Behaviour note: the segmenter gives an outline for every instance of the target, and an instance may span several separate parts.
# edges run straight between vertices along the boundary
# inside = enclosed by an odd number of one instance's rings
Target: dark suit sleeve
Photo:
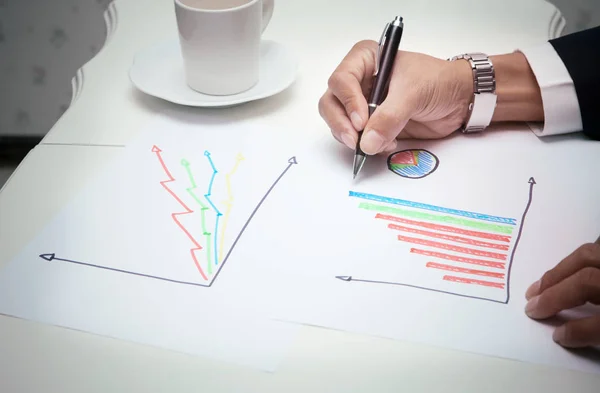
[[[573,81],[580,109],[584,133],[592,139],[600,140],[600,26],[564,36],[549,41],[565,65]]]

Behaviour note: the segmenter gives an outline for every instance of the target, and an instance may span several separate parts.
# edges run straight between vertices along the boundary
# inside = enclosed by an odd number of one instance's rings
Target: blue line
[[[216,168],[212,160],[210,152],[206,150],[204,153],[204,154],[208,159],[212,169],[215,173],[217,172]]]
[[[207,194],[205,194],[205,198],[206,198],[208,202],[212,207],[214,209],[218,216],[222,215],[222,214],[214,204],[210,198],[212,194],[212,187],[216,176],[218,172],[214,164],[210,155],[210,152],[206,151],[205,150],[204,155],[207,157],[213,171],[210,182],[209,183]]]
[[[486,221],[516,225],[516,219],[493,216],[477,213],[447,208],[399,199],[392,198],[369,194],[350,191],[348,196],[369,200],[387,203],[404,206],[439,212],[451,214]]]
[[[206,199],[211,206],[216,212],[216,219],[214,237],[213,235],[214,243],[214,248],[213,246],[215,265],[218,265],[218,255],[217,242],[219,222],[220,217],[222,214],[214,204],[210,198],[212,193],[212,188],[216,175],[218,172],[213,162],[209,151],[205,151],[204,154],[206,156],[213,171],[209,184],[207,194],[204,195]]]
[[[222,215],[222,213],[221,213],[210,199],[211,194],[209,193],[210,194],[205,194],[205,198],[206,198],[208,202],[216,212],[218,216]]]

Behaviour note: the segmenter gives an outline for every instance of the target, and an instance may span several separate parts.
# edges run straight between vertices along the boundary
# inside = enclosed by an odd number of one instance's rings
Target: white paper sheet
[[[402,142],[403,149],[422,148],[434,154],[439,161],[437,167],[425,156],[420,165],[396,164],[396,170],[406,176],[421,177],[423,169],[435,169],[432,173],[419,179],[403,177],[389,170],[385,159],[370,158],[358,179],[352,182],[351,169],[352,153],[328,141],[299,156],[298,174],[309,181],[287,185],[279,191],[287,194],[268,207],[282,212],[270,227],[286,227],[286,231],[275,231],[271,250],[276,279],[267,290],[287,299],[285,303],[272,302],[274,316],[285,320],[398,339],[405,339],[485,354],[594,372],[600,372],[600,355],[595,351],[570,352],[551,341],[553,321],[540,322],[529,319],[524,313],[526,288],[581,244],[595,240],[600,232],[600,184],[595,181],[600,163],[600,143],[568,138],[542,141],[527,131],[488,134],[479,138],[458,137],[436,142]]]
[[[293,154],[280,143],[283,133],[278,130],[262,130],[251,122],[202,124],[206,119],[199,114],[174,120],[167,114],[157,116],[139,138],[124,150],[122,156],[88,184],[0,274],[0,312],[6,314],[132,341],[248,365],[271,371],[275,369],[298,327],[266,319],[259,302],[247,294],[261,281],[255,273],[255,265],[263,262],[244,258],[244,248],[268,245],[268,235],[257,246],[243,241],[244,232],[252,231],[253,220],[266,220],[260,210],[277,191],[278,184],[289,181],[295,169]]]
[[[490,355],[599,373],[598,353],[566,351],[551,340],[553,322],[535,322],[524,315],[525,289],[559,260],[600,233],[600,184],[595,181],[600,163],[600,144],[577,138],[540,139],[528,131],[491,132],[479,138],[458,137],[443,141],[402,142],[403,149],[424,149],[434,155],[399,153],[389,166],[385,159],[371,157],[357,181],[351,178],[352,153],[329,138],[307,149],[284,143],[286,130],[262,130],[258,122],[202,124],[201,114],[173,120],[167,115],[158,119],[100,176],[93,180],[0,274],[0,309],[2,313],[119,338],[273,370],[296,331],[293,322],[436,345]]]

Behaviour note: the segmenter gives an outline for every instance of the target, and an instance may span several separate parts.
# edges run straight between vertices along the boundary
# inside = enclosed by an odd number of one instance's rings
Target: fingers
[[[351,123],[345,112],[345,109],[335,96],[331,90],[327,90],[320,100],[319,103],[319,112],[321,116],[325,121],[329,127],[335,139],[354,150],[356,146],[358,135]]]
[[[541,279],[531,285],[526,292],[526,299],[529,300],[568,277],[574,274],[574,273],[587,267],[593,267],[600,268],[600,244],[596,243],[590,243],[582,246],[565,258],[555,267],[544,274]]]
[[[364,86],[369,83],[367,79],[372,77],[375,66],[375,55],[377,47],[375,41],[361,41],[355,45],[352,49],[345,57],[328,80],[328,87],[344,108],[346,115],[351,121],[354,128],[358,131],[363,130],[366,121],[368,117],[368,110],[367,101],[363,92]]]
[[[361,142],[361,149],[367,154],[372,155],[382,152],[401,132],[407,124],[414,110],[410,97],[406,98],[391,87],[385,100],[374,112],[367,124]]]
[[[410,139],[421,139],[425,140],[436,139],[447,136],[450,132],[439,132],[438,130],[445,128],[443,122],[444,121],[430,121],[427,125],[413,120],[409,120],[403,130],[397,135],[397,139],[401,140]]]
[[[573,348],[579,348],[600,345],[600,315],[598,315],[593,317],[570,321],[559,327],[554,331],[553,340],[564,347]]]
[[[358,134],[352,125],[346,114],[343,106],[337,99],[329,89],[322,97],[319,102],[319,112],[331,130],[332,134],[337,141],[344,144],[352,150],[356,149]],[[391,152],[397,148],[397,141],[392,139],[385,147],[382,152],[386,153]]]
[[[589,301],[596,304],[600,304],[600,269],[595,267],[585,267],[554,285],[546,289],[538,295],[533,297],[527,304],[525,310],[526,314],[531,318],[536,319],[544,319],[555,315],[561,311],[580,306]]]
[[[396,151],[398,146],[397,140],[395,139],[388,143],[381,153],[382,153],[385,155],[390,154]]]
[[[544,274],[540,280],[530,286],[526,294],[528,302],[524,310],[528,316],[534,319],[543,319],[551,317],[562,311],[583,305],[589,302],[600,305],[600,237],[596,242],[583,245],[561,261],[557,266]],[[559,327],[554,331],[553,340],[564,347],[575,348],[585,347],[600,344],[600,314],[593,317],[570,321]]]

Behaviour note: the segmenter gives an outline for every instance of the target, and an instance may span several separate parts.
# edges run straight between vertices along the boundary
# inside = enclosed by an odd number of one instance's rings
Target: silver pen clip
[[[384,45],[387,38],[387,33],[390,26],[390,23],[388,22],[385,27],[380,38],[377,51],[376,58],[376,66],[374,74],[376,77],[379,71],[381,59],[381,50]]]

